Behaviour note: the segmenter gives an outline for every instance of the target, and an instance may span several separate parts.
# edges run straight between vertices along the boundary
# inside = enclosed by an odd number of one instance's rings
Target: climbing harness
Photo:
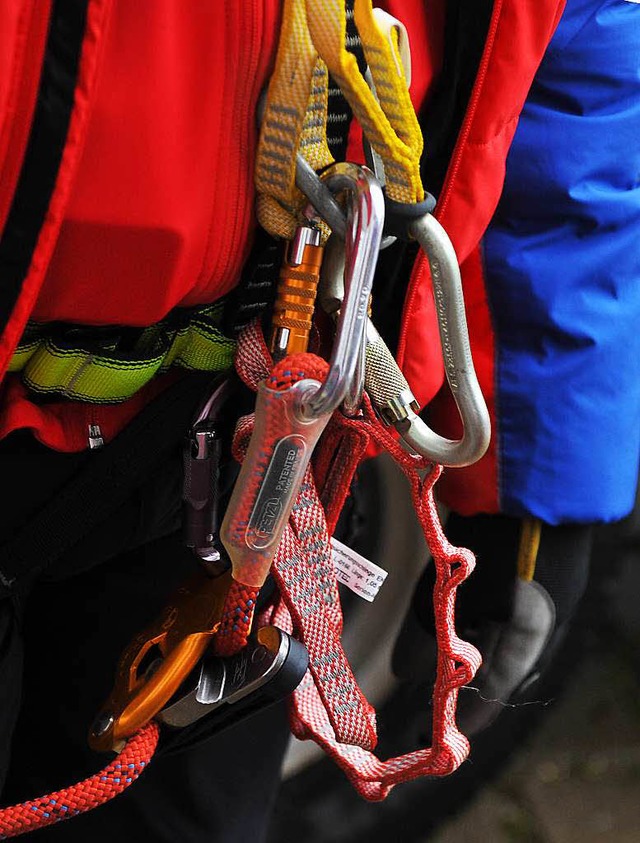
[[[10,363],[8,371],[21,373],[22,381],[34,392],[41,395],[59,395],[70,399],[100,404],[126,401],[155,376],[174,367],[195,371],[222,371],[231,367],[235,344],[220,331],[224,303],[218,302],[213,305],[184,312],[176,311],[160,323],[140,331],[133,341],[128,340],[127,334],[136,333],[131,329],[86,329],[75,326],[48,326],[30,323]]]
[[[218,418],[230,386],[219,384],[199,412],[185,448],[185,542],[203,563],[202,570],[177,592],[160,617],[132,641],[121,658],[112,692],[93,723],[89,739],[94,749],[122,753],[108,769],[121,769],[131,750],[143,743],[147,755],[130,769],[138,772],[151,757],[160,730],[187,728],[205,717],[213,732],[288,694],[291,730],[296,737],[314,739],[341,767],[359,793],[369,800],[383,799],[395,784],[424,775],[443,775],[454,771],[468,754],[468,743],[455,724],[458,689],[470,681],[481,661],[475,648],[457,637],[454,625],[455,592],[474,567],[473,554],[446,542],[432,492],[444,464],[465,465],[479,457],[488,443],[488,419],[472,368],[456,260],[446,234],[430,215],[434,201],[424,194],[418,171],[423,139],[408,95],[401,27],[391,19],[376,19],[369,0],[355,0],[354,17],[368,66],[366,78],[345,46],[346,12],[341,0],[285,0],[281,37],[275,69],[265,101],[256,166],[257,207],[260,224],[273,235],[291,241],[282,270],[271,335],[266,337],[256,319],[239,334],[234,367],[245,386],[257,393],[254,412],[237,420],[231,452],[241,466],[222,524],[218,524],[219,447]],[[330,540],[357,466],[370,444],[389,453],[409,479],[414,508],[433,556],[436,578],[433,598],[439,658],[433,693],[431,746],[382,762],[373,753],[377,741],[375,712],[359,688],[341,644],[342,616]],[[433,278],[445,369],[465,430],[459,442],[442,439],[420,420],[409,387],[368,316],[374,272],[384,233],[416,239],[428,256]],[[333,161],[326,139],[328,72],[338,84],[363,129],[381,184],[369,168]],[[0,832],[7,837],[84,810],[65,791],[63,808],[57,808],[59,794],[0,811]],[[123,400],[121,387],[101,394],[94,366],[103,364],[99,354],[78,355],[73,350],[71,367],[51,388],[87,400]],[[308,351],[319,277],[321,302],[337,319],[330,362]],[[181,347],[179,329],[157,364],[199,367]],[[260,589],[271,574],[278,592],[257,614]],[[31,356],[65,357],[49,340],[35,343]],[[167,345],[165,328],[149,328],[142,346]],[[214,333],[214,358],[230,347]],[[393,424],[410,450],[379,420]],[[116,365],[107,347],[104,366]]]

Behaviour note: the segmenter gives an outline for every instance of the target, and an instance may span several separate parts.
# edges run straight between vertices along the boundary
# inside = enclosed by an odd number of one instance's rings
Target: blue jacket
[[[499,207],[484,240],[484,275],[495,335],[495,429],[498,457],[497,483],[500,510],[515,515],[531,514],[549,522],[613,521],[629,514],[635,498],[640,452],[640,5],[637,0],[570,0],[533,84],[508,157],[506,181]]]

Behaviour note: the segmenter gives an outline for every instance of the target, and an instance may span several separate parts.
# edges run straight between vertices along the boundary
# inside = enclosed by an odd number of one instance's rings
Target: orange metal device
[[[169,701],[206,651],[219,626],[225,599],[232,581],[230,572],[213,578],[203,571],[199,572],[180,589],[158,619],[132,640],[120,659],[113,690],[93,725],[89,737],[89,745],[96,751],[120,751],[126,739],[151,720]],[[157,651],[157,659],[148,664],[155,647]]]

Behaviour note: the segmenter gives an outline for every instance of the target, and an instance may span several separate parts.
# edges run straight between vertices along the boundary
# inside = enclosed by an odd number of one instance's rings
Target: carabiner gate
[[[306,416],[314,418],[333,411],[341,404],[351,387],[361,354],[371,292],[384,224],[384,196],[377,180],[368,168],[342,162],[334,165],[325,172],[321,179],[333,193],[347,191],[347,220],[344,244],[344,276],[346,291],[340,312],[331,356],[329,373],[323,385],[303,406],[303,412]]]

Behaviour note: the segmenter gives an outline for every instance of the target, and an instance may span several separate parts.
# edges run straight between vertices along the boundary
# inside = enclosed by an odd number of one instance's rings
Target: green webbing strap
[[[48,326],[33,324],[12,358],[9,371],[20,372],[23,382],[36,393],[61,395],[67,398],[92,403],[116,403],[128,399],[157,374],[175,366],[190,370],[216,372],[232,366],[235,342],[223,335],[219,328],[223,305],[217,304],[191,312],[187,323],[182,316],[179,326],[173,317],[143,330],[132,349],[119,349],[113,331],[106,333],[103,339],[88,344],[77,339],[80,332],[76,329],[45,334]]]

